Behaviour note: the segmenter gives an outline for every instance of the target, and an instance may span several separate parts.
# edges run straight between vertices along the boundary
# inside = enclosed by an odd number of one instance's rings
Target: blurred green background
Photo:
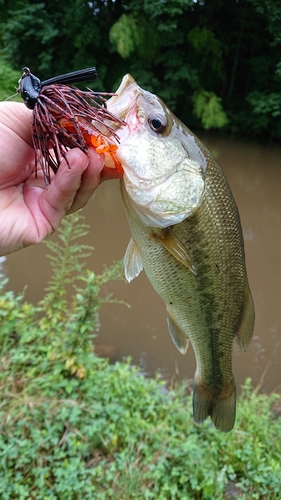
[[[130,72],[142,87],[159,95],[186,125],[197,130],[217,128],[228,135],[277,141],[281,136],[281,95],[280,90],[281,70],[280,43],[281,2],[274,0],[108,0],[89,1],[80,0],[37,2],[25,0],[0,0],[0,99],[13,94],[23,66],[28,66],[35,75],[43,79],[62,73],[90,66],[97,66],[99,78],[91,87],[101,91],[115,91],[125,73]]]

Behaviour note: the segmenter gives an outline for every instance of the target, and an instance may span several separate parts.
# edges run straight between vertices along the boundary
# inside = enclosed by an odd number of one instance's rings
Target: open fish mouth
[[[110,112],[124,120],[126,119],[130,109],[134,108],[134,103],[136,103],[137,98],[141,91],[141,88],[137,84],[131,75],[128,74],[124,76],[120,85],[116,92],[116,95],[112,96],[107,102],[107,107]],[[123,139],[124,134],[128,136],[129,130],[125,131],[126,127],[121,127],[118,131],[118,135],[121,134],[120,139]]]

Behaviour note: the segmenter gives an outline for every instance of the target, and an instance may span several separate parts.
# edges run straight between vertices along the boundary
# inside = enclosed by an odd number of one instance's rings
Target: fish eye
[[[154,132],[160,133],[164,131],[166,127],[167,123],[166,116],[159,113],[151,116],[150,117],[148,120],[150,127]]]

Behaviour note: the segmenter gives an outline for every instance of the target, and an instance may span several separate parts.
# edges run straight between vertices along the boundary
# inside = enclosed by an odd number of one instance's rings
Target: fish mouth
[[[123,125],[115,122],[110,122],[110,126],[117,136],[117,143],[121,143],[129,137],[131,130],[127,121],[128,116],[132,107],[135,108],[136,101],[141,89],[130,74],[126,74],[123,78],[118,88],[113,96],[106,102],[107,110],[113,115],[123,121]],[[114,168],[111,157],[105,152],[105,166],[107,167]],[[117,153],[115,156],[118,157]]]
[[[129,111],[134,105],[140,92],[141,92],[141,88],[137,84],[134,79],[130,74],[126,74],[123,78],[119,87],[116,92],[116,95],[112,96],[107,102],[107,109],[121,120],[125,120]]]
[[[145,108],[144,103],[139,101],[140,97],[146,98],[149,102],[154,101],[155,96],[143,90],[136,82],[130,74],[126,74],[123,78],[119,87],[116,91],[116,95],[112,96],[107,102],[107,109],[113,114],[127,124],[116,129],[120,144],[125,143],[131,133],[135,131],[144,124],[143,108]],[[124,174],[133,188],[144,190],[153,191],[161,184],[169,179],[178,169],[179,165],[175,164],[171,170],[152,177],[147,177],[141,172],[136,172],[134,168],[131,168],[129,164],[125,162]],[[116,155],[118,159],[118,150]]]

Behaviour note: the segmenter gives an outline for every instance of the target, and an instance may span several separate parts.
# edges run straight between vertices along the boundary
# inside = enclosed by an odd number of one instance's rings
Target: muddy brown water
[[[281,203],[280,198],[281,176],[281,148],[269,147],[206,136],[202,136],[203,141],[219,162],[228,180],[239,208],[244,235],[248,274],[256,309],[256,321],[254,337],[246,353],[234,345],[233,354],[233,368],[238,387],[248,376],[252,378],[254,386],[261,383],[261,391],[281,390],[281,283],[280,270],[281,248]],[[101,310],[100,318],[101,326],[94,344],[114,361],[129,356],[149,376],[159,370],[165,379],[192,379],[195,369],[195,359],[191,346],[185,356],[178,353],[169,336],[166,324],[164,304],[151,287],[144,273],[130,284],[120,282],[106,286],[106,291],[113,291],[117,297],[130,303],[130,309],[120,305],[104,305]],[[100,272],[105,264],[123,257],[130,235],[125,214],[120,199],[118,181],[110,181],[100,186],[95,195],[83,211],[87,222],[91,227],[87,242],[96,248],[91,258],[86,266]],[[5,266],[10,288],[19,293],[26,285],[25,298],[35,303],[43,297],[45,287],[50,274],[50,266],[45,256],[47,248],[42,244],[8,256]]]

